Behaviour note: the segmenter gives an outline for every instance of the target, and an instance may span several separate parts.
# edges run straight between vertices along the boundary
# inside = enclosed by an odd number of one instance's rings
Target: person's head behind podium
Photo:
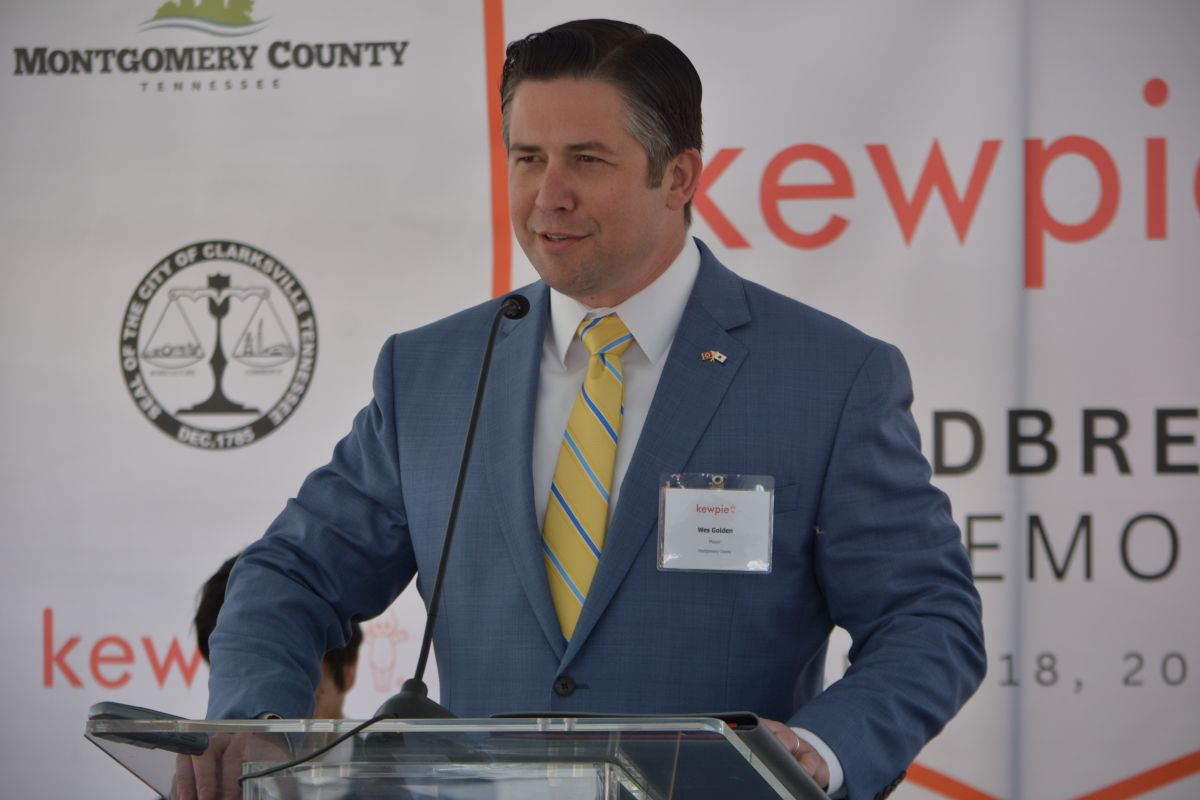
[[[363,638],[361,628],[357,622],[353,622],[351,636],[345,647],[328,651],[322,663],[322,679],[316,690],[313,719],[332,719],[344,717],[343,706],[345,698],[355,683],[358,654]],[[209,663],[209,638],[215,627],[218,615],[223,604],[229,575],[238,557],[234,556],[226,561],[205,583],[201,590],[194,620],[199,651],[205,663]]]

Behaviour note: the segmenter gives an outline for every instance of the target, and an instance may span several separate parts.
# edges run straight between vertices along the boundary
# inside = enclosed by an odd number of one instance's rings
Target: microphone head
[[[526,297],[519,294],[512,294],[504,298],[502,305],[502,312],[506,318],[515,320],[523,318],[527,314],[530,309],[530,304]]]

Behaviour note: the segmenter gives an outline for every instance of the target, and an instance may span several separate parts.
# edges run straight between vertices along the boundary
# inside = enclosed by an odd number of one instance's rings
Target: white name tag
[[[659,546],[658,568],[669,570],[769,573],[771,569],[773,530],[773,497],[774,479],[770,476],[761,476],[703,473],[680,473],[661,476],[660,485]]]

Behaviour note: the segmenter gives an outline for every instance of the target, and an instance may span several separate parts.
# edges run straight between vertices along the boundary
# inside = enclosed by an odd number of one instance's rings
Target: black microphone
[[[517,293],[504,298],[492,322],[481,366],[455,488],[438,569],[430,598],[427,619],[415,675],[404,683],[400,692],[388,699],[377,711],[377,715],[405,719],[455,718],[449,710],[428,698],[428,689],[423,679],[430,651],[433,631],[439,608],[444,576],[448,560],[467,469],[496,337],[501,318],[520,319],[528,313],[530,306],[528,299]]]

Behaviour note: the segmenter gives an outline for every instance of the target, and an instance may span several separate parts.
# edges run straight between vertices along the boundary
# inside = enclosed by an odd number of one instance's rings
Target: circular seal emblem
[[[312,379],[317,353],[317,327],[311,302],[296,277],[278,259],[255,247],[232,241],[213,240],[187,245],[168,255],[146,274],[132,296],[122,319],[119,347],[121,367],[130,396],[147,419],[176,441],[202,449],[229,449],[245,446],[266,436],[288,419],[302,400]]]

